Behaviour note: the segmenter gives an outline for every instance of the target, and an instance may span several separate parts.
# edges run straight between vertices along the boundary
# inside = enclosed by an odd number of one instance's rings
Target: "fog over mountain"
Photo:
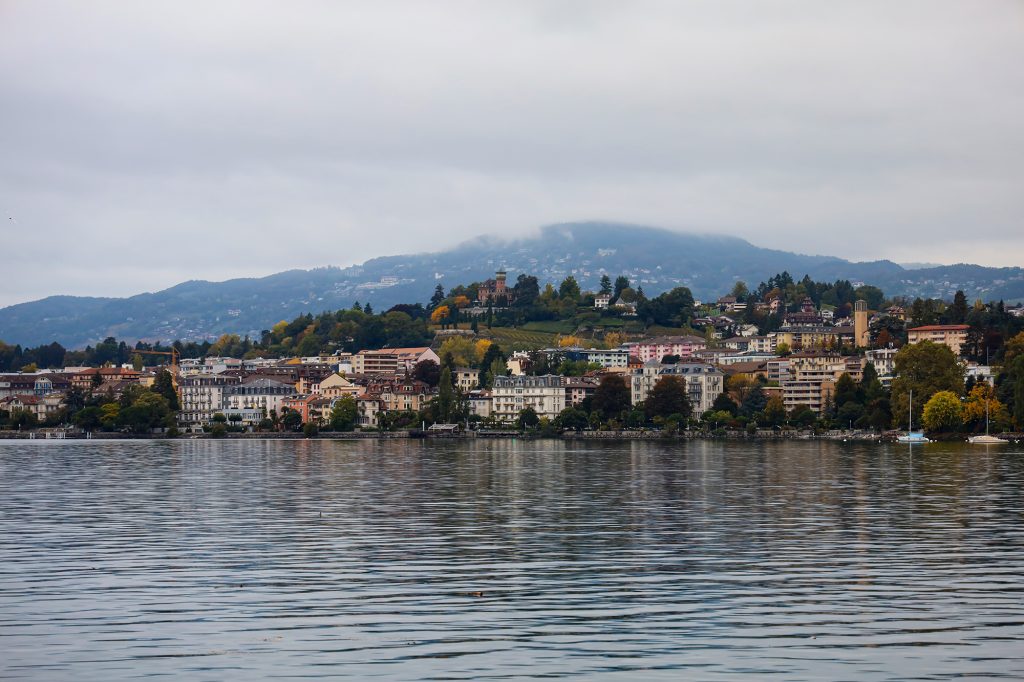
[[[519,235],[528,227],[590,217],[742,237],[756,244],[862,260],[1020,265],[1024,254],[1024,5],[1015,0],[858,0],[846,3],[817,0],[526,0],[382,2],[220,0],[212,5],[167,0],[4,0],[0,5],[0,246],[4,253],[0,306],[60,293],[121,297],[193,279],[221,280],[331,263],[348,266],[379,256],[439,250],[480,234]]]
[[[8,343],[35,344],[55,341],[74,348],[112,336],[132,341],[212,338],[226,332],[255,336],[279,321],[304,313],[350,307],[354,302],[371,303],[376,312],[401,302],[426,302],[438,282],[446,288],[491,277],[496,269],[506,268],[511,281],[522,272],[556,285],[571,273],[585,289],[596,289],[601,275],[627,275],[650,296],[677,286],[688,286],[698,298],[716,297],[728,291],[737,279],[753,285],[781,271],[822,280],[848,279],[878,285],[890,294],[950,297],[962,287],[972,299],[1024,298],[1024,271],[1020,268],[991,268],[973,265],[958,265],[910,270],[889,261],[853,262],[836,257],[804,255],[758,247],[736,237],[676,232],[634,225],[589,222],[548,226],[539,235],[512,241],[484,236],[440,252],[376,258],[357,266],[292,270],[260,278],[235,279],[222,282],[188,281],[161,291],[124,298],[57,296],[0,309],[0,338]]]

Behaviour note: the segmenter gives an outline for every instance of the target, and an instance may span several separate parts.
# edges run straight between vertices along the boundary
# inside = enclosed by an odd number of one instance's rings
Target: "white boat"
[[[911,389],[909,398],[908,427],[908,432],[897,437],[898,443],[913,444],[921,444],[933,442],[926,437],[922,431],[915,432],[912,428],[912,403],[913,393]]]
[[[989,434],[989,401],[986,397],[986,433],[983,435],[974,436],[967,438],[968,442],[972,444],[991,445],[995,445],[1008,444],[1008,441],[1002,439]]]

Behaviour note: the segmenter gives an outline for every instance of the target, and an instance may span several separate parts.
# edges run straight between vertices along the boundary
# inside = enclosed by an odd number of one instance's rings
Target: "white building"
[[[718,369],[711,365],[700,363],[683,363],[663,365],[654,360],[646,362],[640,370],[636,370],[630,379],[631,399],[634,405],[644,401],[657,383],[665,376],[677,376],[686,384],[687,396],[694,414],[701,414],[710,409],[715,400],[724,390],[724,374]]]
[[[260,411],[263,416],[269,416],[270,412],[281,413],[282,401],[295,392],[294,385],[266,378],[252,377],[244,379],[239,385],[226,387],[224,408],[234,412],[242,412],[248,410]]]
[[[230,388],[237,386],[241,383],[241,377],[232,375],[202,374],[183,377],[180,382],[181,408],[178,419],[184,426],[199,426],[210,423],[214,414],[218,412],[222,412],[225,406],[225,395]]]
[[[492,390],[492,415],[501,421],[513,422],[518,418],[519,412],[527,407],[532,407],[538,416],[554,418],[565,408],[565,392],[563,384],[563,377],[554,375],[534,376],[519,375],[506,377],[496,377]]]

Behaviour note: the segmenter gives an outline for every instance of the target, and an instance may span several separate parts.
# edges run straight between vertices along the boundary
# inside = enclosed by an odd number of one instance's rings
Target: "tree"
[[[749,294],[748,288],[745,282],[741,280],[737,280],[732,289],[731,294],[738,302],[746,300]]]
[[[730,397],[728,393],[724,392],[717,396],[712,405],[712,410],[722,412],[728,412],[731,416],[736,416],[738,412],[738,407],[735,401]]]
[[[562,410],[556,419],[556,425],[561,428],[574,430],[578,432],[587,428],[589,422],[587,414],[581,410],[571,406]]]
[[[657,417],[667,418],[673,415],[679,415],[685,418],[690,415],[691,407],[688,400],[685,382],[679,377],[675,375],[663,375],[655,384],[649,393],[647,398],[644,402],[644,411],[647,419],[653,419]]]
[[[432,387],[436,387],[440,381],[441,369],[437,362],[431,359],[420,360],[413,368],[412,373],[413,378],[417,380],[422,381]]]
[[[298,356],[303,357],[309,357],[319,355],[321,346],[320,340],[315,333],[307,333],[299,343],[295,351]]]
[[[953,302],[947,312],[948,319],[950,324],[963,324],[967,321],[968,307],[966,297],[962,290],[958,290],[955,295]]]
[[[754,377],[748,374],[736,374],[725,378],[725,391],[741,403],[745,400],[749,394],[755,387],[759,386],[758,380]]]
[[[898,427],[907,423],[909,393],[913,390],[914,412],[920,415],[923,406],[936,392],[948,391],[957,395],[962,391],[964,384],[964,370],[955,354],[945,345],[923,341],[905,346],[895,355],[894,361],[896,376],[892,383],[891,401],[894,425]]]
[[[1005,405],[996,398],[994,388],[982,380],[970,390],[966,401],[963,406],[963,422],[977,432],[985,429],[986,416],[992,428],[997,431],[1002,430],[1010,425],[1010,416]]]
[[[780,426],[786,421],[786,410],[782,398],[774,394],[768,399],[763,412],[765,424],[772,426]]]
[[[540,290],[538,281],[536,277],[520,274],[513,288],[514,297],[515,297],[514,305],[518,307],[528,307],[535,304],[540,294]]]
[[[622,291],[630,286],[630,281],[628,277],[619,275],[615,280],[612,300],[617,300],[620,296]]]
[[[435,416],[439,422],[448,424],[456,407],[456,397],[452,382],[451,370],[447,367],[444,367],[441,372],[438,387],[438,394],[435,400]]]
[[[472,340],[462,336],[455,336],[444,341],[438,350],[438,354],[443,360],[447,354],[451,356],[452,362],[455,367],[471,367],[476,365],[477,359],[477,349],[476,345]]]
[[[580,288],[575,278],[571,275],[568,275],[561,283],[559,287],[559,297],[563,299],[568,299],[574,301],[578,301],[580,294]]]
[[[686,287],[677,287],[652,299],[643,299],[638,305],[638,315],[647,322],[667,326],[682,326],[692,319],[694,310],[694,301],[691,291]]]
[[[753,387],[747,395],[742,401],[739,410],[739,414],[745,417],[750,418],[756,414],[765,410],[768,402],[768,397],[759,385]]]
[[[963,409],[958,395],[951,391],[939,391],[932,395],[924,406],[922,418],[925,426],[929,431],[948,432],[956,432],[963,426]]]
[[[443,302],[445,298],[445,293],[442,286],[439,282],[436,286],[432,296],[430,300],[430,308],[436,308]]]
[[[332,431],[351,431],[355,424],[358,416],[356,399],[351,395],[347,395],[336,400],[332,408],[330,419],[330,427]]]
[[[132,366],[135,371],[141,371],[144,366],[143,357],[137,353],[132,355]]]
[[[94,431],[102,426],[101,418],[102,414],[101,409],[97,406],[88,406],[75,413],[72,421],[76,426],[84,431]]]
[[[620,375],[614,374],[605,376],[595,390],[592,399],[592,406],[604,420],[616,417],[631,406],[631,395],[630,390],[625,381]]]
[[[177,392],[175,389],[173,377],[170,372],[165,369],[161,369],[156,375],[153,386],[151,390],[156,393],[163,396],[168,402],[168,406],[173,411],[180,410]]]
[[[302,418],[300,413],[296,410],[286,409],[282,415],[280,420],[283,427],[289,431],[296,432],[300,430],[302,426]]]
[[[844,372],[836,382],[834,389],[834,402],[837,409],[841,407],[848,402],[859,403],[859,395],[858,386],[849,373]]]
[[[612,294],[612,284],[610,279],[607,274],[602,274],[600,281],[600,294]]]
[[[435,308],[431,314],[431,323],[438,324],[444,325],[450,316],[450,308],[446,305],[442,305]]]
[[[524,429],[535,427],[539,422],[539,418],[533,407],[528,406],[518,412],[517,424],[520,429]]]
[[[495,378],[506,376],[507,372],[507,366],[506,361],[496,356],[487,368],[482,378],[482,382],[486,388],[493,387]]]
[[[873,363],[867,362],[863,370],[860,385],[860,393],[863,397],[864,401],[868,403],[883,396],[884,390]]]

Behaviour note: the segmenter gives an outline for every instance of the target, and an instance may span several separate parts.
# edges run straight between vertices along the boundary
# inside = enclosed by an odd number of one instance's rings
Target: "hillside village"
[[[572,276],[541,288],[536,277],[497,270],[493,278],[445,290],[439,283],[428,303],[401,304],[376,314],[368,304],[279,323],[256,339],[225,335],[213,342],[127,345],[112,338],[78,352],[53,344],[30,349],[0,344],[0,430],[65,436],[100,432],[226,435],[235,432],[324,432],[417,430],[497,432],[528,431],[550,435],[565,431],[638,429],[716,433],[773,429],[861,430],[878,434],[907,427],[911,390],[915,423],[941,435],[980,431],[988,424],[1000,432],[1024,427],[1024,311],[997,303],[968,302],[961,291],[951,301],[889,299],[876,287],[844,280],[825,284],[780,273],[751,290],[741,281],[714,301],[698,301],[682,286],[650,299],[626,277],[603,276],[597,291],[582,291]]]

